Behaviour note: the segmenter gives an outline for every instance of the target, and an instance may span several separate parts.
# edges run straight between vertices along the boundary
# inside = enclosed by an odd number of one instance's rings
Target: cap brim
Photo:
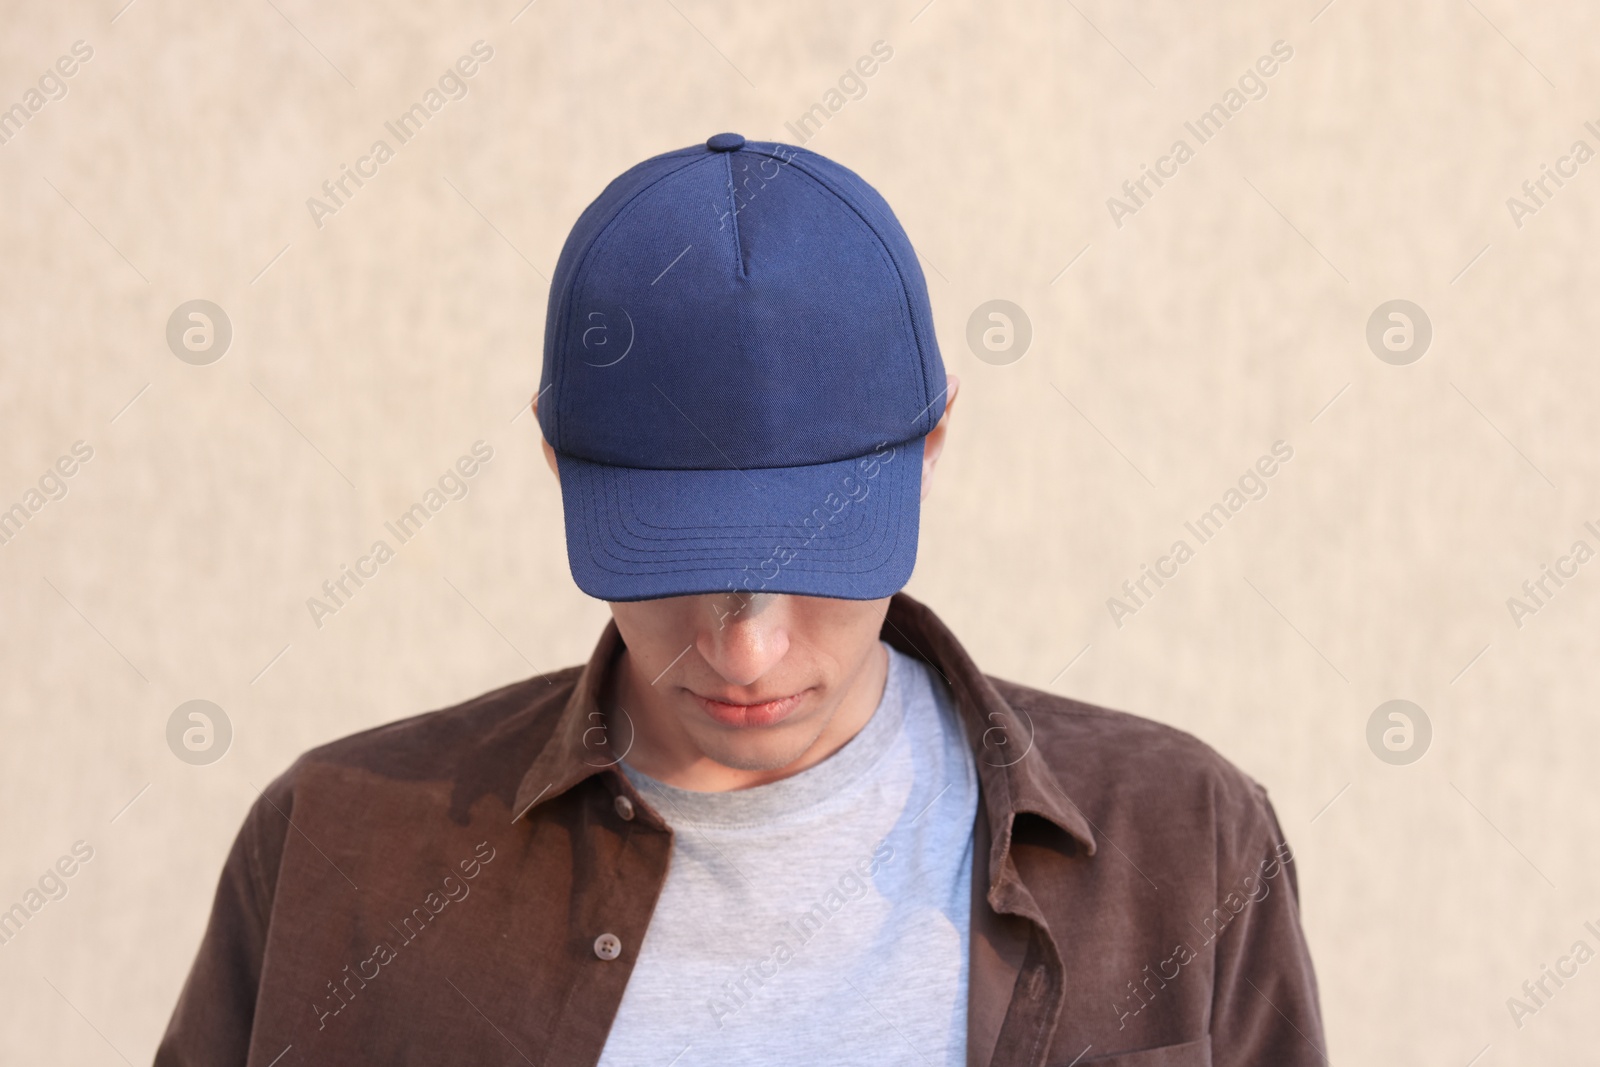
[[[865,457],[792,468],[689,470],[623,468],[558,454],[569,560],[575,581],[586,594],[607,601],[627,601],[718,592],[766,592],[863,600],[890,597],[908,582],[917,554],[923,437],[884,447]]]

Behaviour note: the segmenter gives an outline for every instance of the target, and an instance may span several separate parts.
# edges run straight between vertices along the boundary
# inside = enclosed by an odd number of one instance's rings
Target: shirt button
[[[634,818],[635,808],[630,798],[622,794],[617,794],[614,800],[614,807],[618,816],[625,821],[630,821]]]
[[[611,933],[604,933],[595,939],[593,947],[594,953],[599,959],[608,961],[616,959],[620,955],[621,949],[621,940]]]

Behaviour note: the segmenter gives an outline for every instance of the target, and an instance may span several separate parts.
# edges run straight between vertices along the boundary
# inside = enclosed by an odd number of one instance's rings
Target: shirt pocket
[[[1208,1035],[1199,1040],[1182,1044],[1157,1047],[1103,1056],[1091,1056],[1078,1062],[1074,1067],[1212,1067],[1211,1040]]]

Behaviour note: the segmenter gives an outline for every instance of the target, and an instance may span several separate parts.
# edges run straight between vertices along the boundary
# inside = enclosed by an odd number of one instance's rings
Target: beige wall
[[[1518,627],[1506,599],[1600,523],[1594,445],[1600,162],[1588,163],[1517,227],[1505,201],[1600,122],[1593,12],[1500,0],[1131,6],[1103,2],[747,5],[533,3],[408,4],[182,3],[5,5],[0,106],[13,105],[79,39],[94,52],[0,151],[0,509],[17,502],[79,440],[94,453],[0,552],[1,908],[17,900],[79,839],[94,853],[0,954],[0,1046],[8,1063],[148,1062],[198,941],[218,867],[255,791],[310,745],[585,657],[607,610],[577,593],[566,570],[557,490],[540,462],[533,420],[511,418],[536,383],[548,277],[569,225],[607,180],[641,158],[728,130],[775,140],[880,38],[894,55],[809,142],[881,189],[923,253],[946,365],[966,383],[911,591],[937,608],[991,672],[1192,730],[1267,785],[1300,859],[1305,922],[1320,971],[1332,1058],[1344,1063],[1466,1065],[1544,1064],[1592,1059],[1600,963],[1588,964],[1518,1029],[1505,1001],[1600,923],[1594,698],[1600,563],[1590,562]],[[494,458],[345,608],[315,627],[305,603],[479,439]],[[305,203],[480,38],[494,50],[467,88],[319,229]],[[1120,628],[1105,603],[1280,439],[1294,457]],[[195,297],[216,301],[233,323],[231,348],[207,367],[175,359],[163,335],[174,308]],[[175,759],[164,734],[174,708],[197,697],[223,707],[235,734],[224,759],[199,767]],[[1020,304],[1033,323],[1032,347],[1009,366],[980,361],[964,342],[969,314],[994,297]],[[1380,362],[1364,340],[1370,313],[1389,299],[1414,300],[1432,320],[1432,346],[1409,366]],[[1368,750],[1367,718],[1394,697],[1420,704],[1434,727],[1425,758],[1393,767]],[[1207,144],[1184,130],[1281,39],[1294,53]],[[1118,227],[1105,201],[1182,136],[1196,154]]]

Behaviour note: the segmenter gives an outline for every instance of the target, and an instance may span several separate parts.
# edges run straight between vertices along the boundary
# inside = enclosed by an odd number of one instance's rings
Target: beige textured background
[[[1505,202],[1600,120],[1599,17],[1588,6],[1457,0],[1132,5],[958,0],[804,4],[439,2],[332,7],[294,0],[8,3],[0,36],[0,108],[15,104],[78,39],[94,54],[0,151],[0,509],[16,503],[80,439],[94,455],[0,552],[0,909],[11,905],[80,838],[95,855],[0,953],[0,1058],[9,1063],[147,1063],[196,947],[220,862],[255,791],[307,746],[585,658],[607,610],[577,593],[566,570],[558,497],[521,406],[536,384],[548,277],[570,223],[607,180],[641,158],[728,130],[774,140],[880,38],[894,54],[807,144],[860,172],[891,201],[924,258],[946,365],[966,383],[911,592],[934,605],[991,672],[1175,724],[1204,738],[1268,787],[1300,859],[1305,922],[1320,973],[1332,1061],[1350,1064],[1532,1065],[1594,1058],[1600,962],[1590,962],[1519,1028],[1505,1002],[1600,922],[1594,685],[1600,563],[1589,563],[1519,629],[1505,602],[1600,520],[1595,437],[1599,161],[1585,166],[1517,228]],[[471,486],[319,630],[304,605],[479,438],[495,453]],[[1116,627],[1105,603],[1280,438],[1295,457],[1139,614]],[[319,230],[304,204],[480,38],[495,51],[467,88]],[[1294,58],[1140,210],[1116,227],[1105,202],[1281,39]],[[232,347],[209,367],[180,363],[163,338],[172,309],[194,297],[216,301],[233,322]],[[1017,302],[1033,321],[1032,347],[1010,366],[980,362],[963,340],[971,311],[993,297]],[[1419,303],[1434,324],[1431,348],[1408,367],[1380,362],[1363,337],[1372,310],[1396,297]],[[194,697],[224,707],[235,737],[220,762],[191,767],[166,747],[168,715]],[[1435,736],[1420,762],[1388,766],[1367,748],[1367,717],[1391,697],[1424,707]]]

